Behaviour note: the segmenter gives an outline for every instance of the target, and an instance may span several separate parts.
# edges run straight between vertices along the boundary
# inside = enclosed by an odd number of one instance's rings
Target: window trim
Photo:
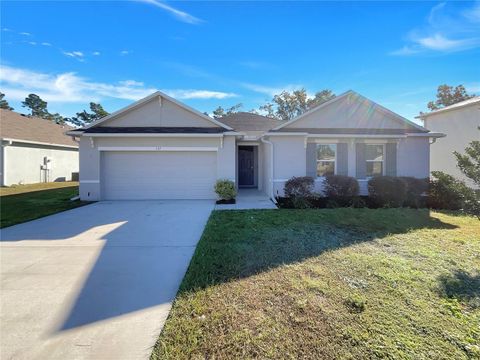
[[[368,146],[377,146],[381,145],[382,146],[383,158],[381,161],[377,160],[370,160],[366,159],[366,154],[365,157],[365,163],[372,162],[381,162],[382,164],[382,172],[381,176],[385,176],[386,172],[386,143],[365,143],[365,147]],[[368,176],[365,172],[365,178],[368,180],[374,177],[375,176]],[[366,153],[366,147],[365,149],[365,155]]]
[[[324,179],[327,177],[325,176],[319,176],[318,173],[318,163],[319,161],[330,162],[334,162],[334,175],[337,175],[337,160],[338,150],[337,143],[316,143],[316,153],[315,151],[316,157],[316,179]],[[319,160],[318,157],[318,147],[320,146],[324,146],[327,145],[329,146],[334,145],[335,147],[335,156],[334,160]]]

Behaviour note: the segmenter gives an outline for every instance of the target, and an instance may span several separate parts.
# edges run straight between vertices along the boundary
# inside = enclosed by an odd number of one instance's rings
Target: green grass
[[[319,210],[226,211],[212,214],[180,289],[169,317],[152,354],[152,359],[205,359],[259,358],[282,359],[286,358],[359,359],[368,358],[447,359],[480,358],[480,221],[473,217],[411,209],[325,209]]]
[[[63,211],[75,208],[90,203],[82,201],[71,201],[70,199],[78,194],[78,186],[62,187],[55,189],[38,191],[34,191],[29,189],[25,192],[11,195],[4,195],[0,197],[0,210],[1,208],[0,228],[6,227],[35,219]]]

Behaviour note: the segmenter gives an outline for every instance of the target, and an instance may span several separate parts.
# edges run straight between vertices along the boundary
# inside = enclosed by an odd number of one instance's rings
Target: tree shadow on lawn
[[[441,294],[445,297],[452,299],[456,299],[464,303],[473,308],[480,308],[480,273],[475,274],[471,274],[461,269],[457,269],[451,274],[440,276],[438,280],[440,286]]]
[[[364,209],[338,208],[336,209],[325,209],[291,210],[287,209],[267,211],[218,211],[213,213],[198,245],[180,289],[179,294],[254,275],[282,265],[300,262],[306,259],[318,256],[325,252],[381,238],[388,235],[401,234],[420,229],[456,229],[456,225],[445,223],[431,215],[428,209]]]

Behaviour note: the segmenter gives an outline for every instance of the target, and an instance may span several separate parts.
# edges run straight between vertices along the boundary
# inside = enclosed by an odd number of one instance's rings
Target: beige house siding
[[[445,133],[446,137],[439,140],[431,145],[430,154],[430,171],[442,171],[456,177],[464,180],[473,185],[460,171],[457,167],[457,162],[453,152],[457,151],[463,154],[465,149],[472,140],[480,140],[480,132],[478,128],[480,125],[480,101],[467,107],[460,108],[429,115],[424,121],[425,127],[430,130]]]
[[[101,126],[128,127],[142,126],[163,127],[183,127],[187,126],[198,127],[217,127],[219,126],[195,114],[164,98],[156,97],[142,105],[112,118],[99,125]]]
[[[3,185],[8,186],[16,184],[27,184],[43,182],[64,181],[72,181],[72,173],[77,173],[79,170],[79,153],[77,148],[67,148],[20,143],[14,142],[10,145],[6,145],[5,140],[2,149],[3,153],[2,160],[2,175]],[[48,172],[42,171],[40,167],[44,164],[44,157],[48,157],[51,161],[48,164]]]

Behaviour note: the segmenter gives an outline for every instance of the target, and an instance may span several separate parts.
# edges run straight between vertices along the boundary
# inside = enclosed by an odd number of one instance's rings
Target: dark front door
[[[255,186],[255,154],[253,146],[239,146],[238,151],[238,163],[239,169],[238,173],[239,181],[239,186],[246,187],[251,187]]]

